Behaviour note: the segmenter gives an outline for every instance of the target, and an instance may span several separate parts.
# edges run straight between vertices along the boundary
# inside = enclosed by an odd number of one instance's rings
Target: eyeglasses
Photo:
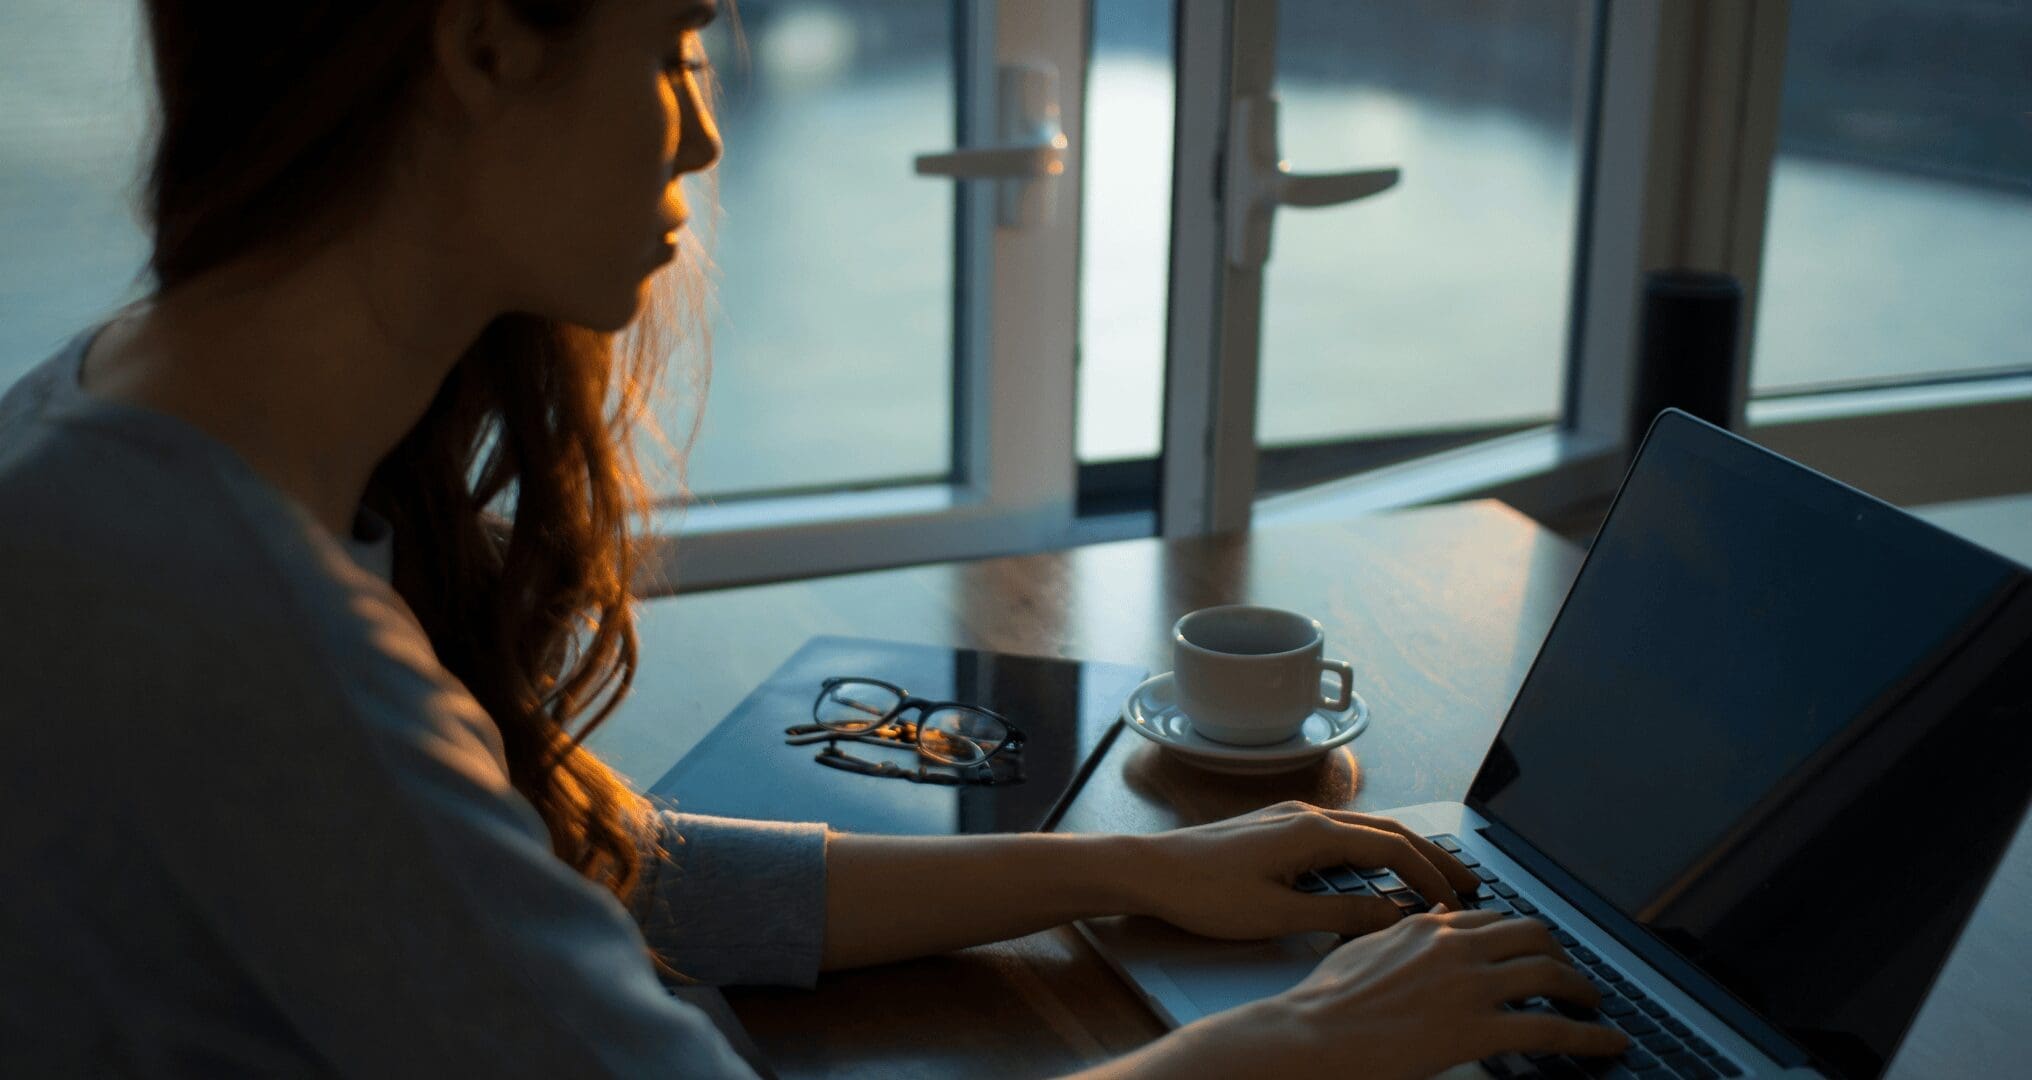
[[[786,729],[793,745],[842,739],[915,748],[920,755],[936,763],[967,769],[986,765],[999,754],[1020,752],[1025,736],[1010,720],[992,711],[960,702],[938,701],[915,697],[891,683],[860,677],[826,678],[813,705],[813,725]],[[819,755],[823,762],[829,754],[842,756],[834,745]],[[916,722],[900,719],[905,712],[917,712]]]
[[[992,711],[964,703],[917,698],[891,683],[860,677],[826,678],[814,703],[813,720],[821,729],[847,737],[871,736],[883,741],[913,742],[920,754],[940,763],[957,766],[977,766],[1003,751],[1019,751],[1025,736],[1010,720]],[[919,713],[916,723],[897,723],[906,711]],[[883,740],[884,729],[899,728],[897,733]]]

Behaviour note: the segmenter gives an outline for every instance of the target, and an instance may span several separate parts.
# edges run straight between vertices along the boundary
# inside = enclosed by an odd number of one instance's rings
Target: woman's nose
[[[691,80],[685,93],[681,113],[681,127],[674,170],[680,175],[704,170],[713,166],[720,158],[722,145],[715,123],[697,81]]]

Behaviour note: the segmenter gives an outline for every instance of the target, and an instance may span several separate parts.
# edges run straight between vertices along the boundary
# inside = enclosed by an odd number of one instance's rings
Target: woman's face
[[[476,189],[487,194],[479,216],[494,237],[483,245],[499,262],[485,271],[504,275],[502,285],[515,309],[600,330],[619,330],[634,318],[645,302],[649,277],[675,257],[677,234],[689,216],[678,179],[716,163],[721,147],[703,92],[705,59],[696,32],[717,13],[713,0],[601,0],[571,42],[558,46],[560,69],[533,84],[502,114],[501,137],[489,138],[492,177],[477,177]]]

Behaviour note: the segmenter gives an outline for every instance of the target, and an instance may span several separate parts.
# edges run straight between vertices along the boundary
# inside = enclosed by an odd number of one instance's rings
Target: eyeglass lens
[[[982,762],[1008,738],[1007,726],[991,715],[971,710],[947,708],[931,711],[920,722],[918,736],[920,750],[929,756],[958,765],[973,765]]]
[[[832,686],[821,695],[815,708],[814,719],[823,726],[833,730],[851,733],[865,732],[879,725],[881,720],[900,705],[901,697],[891,689],[874,683],[846,681]]]

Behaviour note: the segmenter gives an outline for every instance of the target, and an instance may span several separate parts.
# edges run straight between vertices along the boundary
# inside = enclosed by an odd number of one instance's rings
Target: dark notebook
[[[679,811],[766,820],[819,821],[844,831],[921,835],[1049,830],[1118,730],[1120,710],[1147,672],[1124,664],[1024,656],[868,639],[822,636],[810,639],[650,789],[650,794],[674,801]],[[786,746],[784,728],[811,722],[813,704],[824,678],[862,676],[887,681],[918,697],[979,705],[1008,717],[1024,734],[1021,783],[953,787],[851,773],[814,760],[825,744]],[[841,741],[839,748],[867,760],[890,760],[908,769],[919,763],[913,750]]]

